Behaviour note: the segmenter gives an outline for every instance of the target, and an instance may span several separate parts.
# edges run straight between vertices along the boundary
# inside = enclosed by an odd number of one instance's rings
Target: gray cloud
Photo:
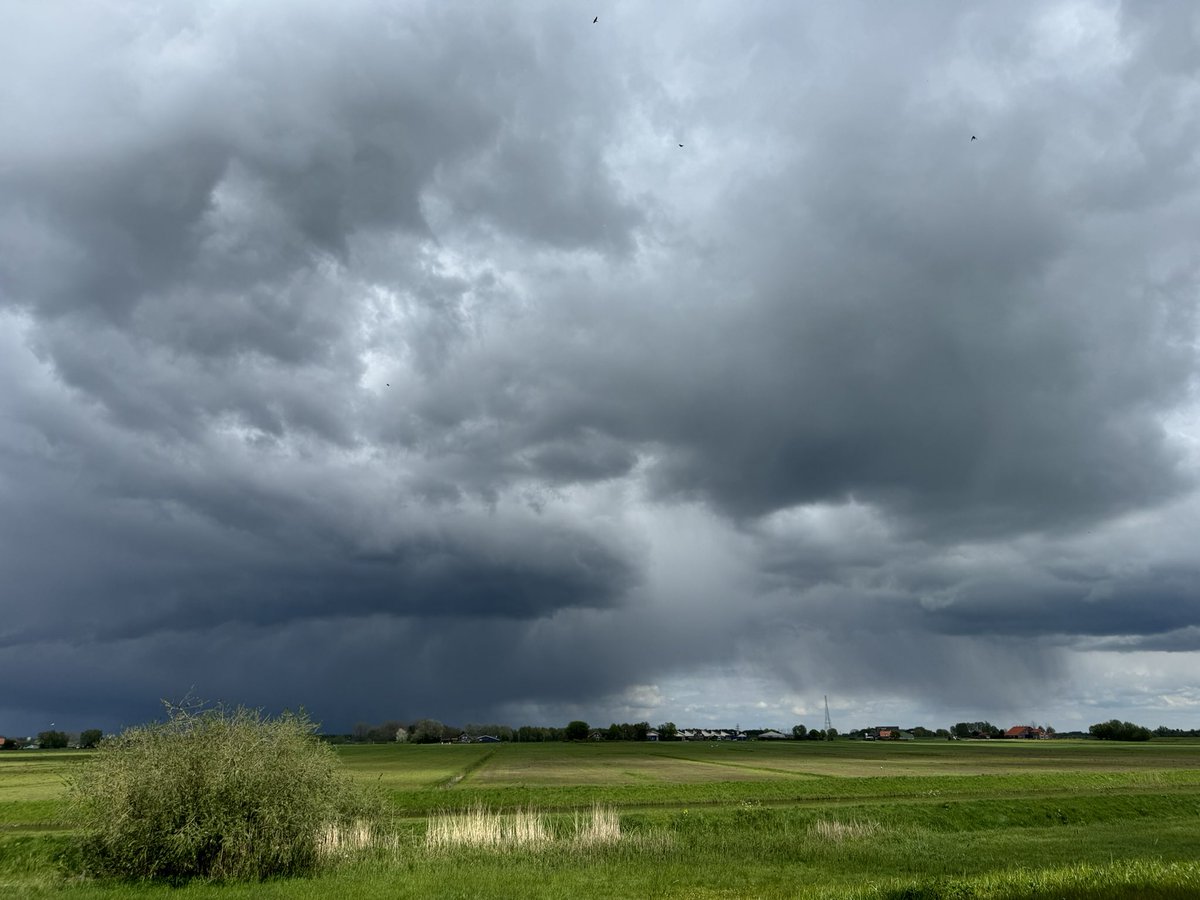
[[[834,690],[865,717],[885,684],[894,708],[1009,714],[1048,696],[1063,710],[1100,701],[1082,684],[1097,653],[1119,667],[1141,653],[1193,654],[1200,607],[1193,553],[1197,444],[1195,103],[1190,7],[1024,4],[1004,9],[761,8],[732,18],[720,3],[678,10],[617,3],[599,24],[554,3],[491,11],[462,4],[260,4],[248,13],[219,2],[160,9],[133,0],[102,10],[21,9],[0,46],[0,359],[0,567],[12,592],[0,628],[0,665],[53,672],[0,701],[2,715],[35,723],[52,710],[125,721],[186,690],[271,706],[305,703],[335,725],[396,715],[671,715],[674,702],[703,715],[806,708],[805,692]],[[1178,695],[1172,716],[1194,714],[1192,694]],[[734,683],[779,696],[743,699]]]

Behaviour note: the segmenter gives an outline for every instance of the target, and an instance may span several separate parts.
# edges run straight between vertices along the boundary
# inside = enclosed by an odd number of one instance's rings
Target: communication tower
[[[824,722],[825,740],[831,740],[832,738],[830,732],[832,728],[827,695],[825,695],[824,699],[825,711]]]

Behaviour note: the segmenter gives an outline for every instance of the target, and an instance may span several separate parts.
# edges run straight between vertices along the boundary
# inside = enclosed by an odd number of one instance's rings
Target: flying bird
[[[596,24],[598,21],[598,16],[596,16],[593,20],[593,24]]]
[[[681,148],[682,148],[685,146],[681,143],[677,145]]]
[[[971,141],[975,141],[977,139],[975,135],[972,135],[971,137]]]

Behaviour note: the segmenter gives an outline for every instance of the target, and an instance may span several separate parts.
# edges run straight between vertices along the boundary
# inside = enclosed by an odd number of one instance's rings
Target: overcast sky
[[[880,3],[548,2],[96,1],[4,4],[0,38],[0,734],[116,726],[156,716],[159,698],[187,695],[277,709],[304,705],[332,731],[389,718],[548,724],[672,719],[681,726],[821,726],[827,694],[835,726],[1044,722],[1064,730],[1111,718],[1200,728],[1200,395],[1197,390],[1200,203],[1200,11],[1181,2]]]

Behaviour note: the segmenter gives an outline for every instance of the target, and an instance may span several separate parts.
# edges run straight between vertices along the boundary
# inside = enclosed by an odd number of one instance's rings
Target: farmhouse
[[[870,728],[865,731],[863,735],[863,740],[885,740],[889,741],[900,740],[913,740],[914,736],[910,733],[902,730],[897,726],[879,726],[874,728]]]
[[[1021,726],[1014,726],[1006,731],[1003,736],[1009,739],[1047,739],[1050,735],[1040,726],[1019,725]]]
[[[769,729],[756,735],[758,740],[784,740],[788,739],[788,736],[774,729]]]
[[[745,740],[747,735],[735,729],[712,729],[684,728],[677,731],[677,735],[681,740],[690,741],[712,741]]]

